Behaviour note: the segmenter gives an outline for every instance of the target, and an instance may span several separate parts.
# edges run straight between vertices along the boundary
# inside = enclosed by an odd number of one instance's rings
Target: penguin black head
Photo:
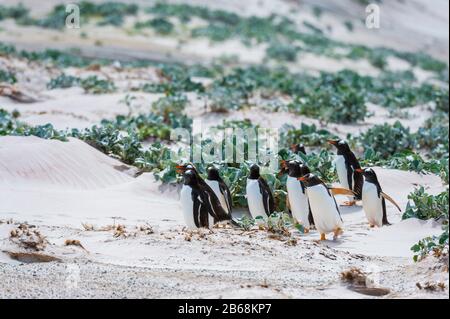
[[[366,181],[377,184],[378,182],[377,176],[375,172],[372,168],[367,168],[365,169],[356,169],[355,171],[363,174],[366,180]]]
[[[289,173],[288,173],[290,177],[298,177],[302,176],[301,174],[300,165],[301,165],[299,161],[295,160],[292,160],[288,162],[288,167]]]
[[[181,164],[176,166],[176,172],[180,174],[184,174],[185,172],[189,170],[193,170],[194,172],[194,173],[198,174],[198,172],[195,166],[191,163],[187,163],[185,164]]]
[[[298,179],[303,182],[306,187],[311,187],[320,184],[322,184],[322,182],[319,177],[311,173],[310,173],[298,178]]]
[[[310,171],[309,167],[305,164],[301,163],[299,166],[300,170],[300,176],[303,176],[308,174],[312,172]]]
[[[197,176],[195,172],[196,171],[190,170],[186,170],[183,175],[184,179],[184,185],[194,186],[198,184]]]
[[[297,154],[301,153],[306,154],[306,150],[304,144],[292,144],[291,147],[292,152],[296,153]]]
[[[208,171],[208,175],[207,179],[210,180],[215,181],[219,181],[220,179],[220,177],[219,172],[217,168],[213,166],[212,166],[208,168],[207,173]]]
[[[333,145],[337,148],[338,152],[338,154],[343,154],[351,152],[350,148],[346,141],[341,139],[337,140],[328,140],[328,143]]]
[[[251,164],[250,170],[249,179],[258,179],[260,176],[260,169],[258,165],[254,164],[252,166]]]

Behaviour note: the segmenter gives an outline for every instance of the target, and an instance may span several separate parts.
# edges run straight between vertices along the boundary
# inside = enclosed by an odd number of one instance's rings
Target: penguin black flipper
[[[360,173],[356,171],[354,171],[353,176],[354,182],[353,189],[352,189],[355,194],[355,199],[357,200],[361,200],[362,198],[362,191],[364,180],[363,175]]]
[[[308,220],[310,224],[310,225],[315,226],[314,218],[313,217],[311,207],[309,204],[309,209]]]
[[[349,188],[354,191],[356,200],[361,200],[362,196],[362,186],[363,188],[364,179],[362,173],[357,172],[357,170],[361,168],[360,164],[355,155],[352,151],[348,154],[348,158],[346,161],[350,166],[350,171],[348,167],[347,168],[347,173],[351,172],[351,176],[349,178]]]
[[[225,199],[229,214],[230,219],[231,219],[232,207],[232,201],[231,192],[229,188],[225,182],[220,178],[218,181],[220,191],[223,195]]]
[[[388,220],[387,218],[387,214],[385,198],[384,197],[380,198],[382,199],[382,211],[383,209],[382,223],[383,227],[385,225],[391,225]]]
[[[346,166],[347,178],[348,186],[350,190],[353,190],[353,176],[354,174],[352,166],[347,159],[345,162]]]
[[[204,191],[206,198],[205,197],[207,208],[207,209],[213,217],[214,218],[214,222],[218,222],[226,220],[230,220],[231,218],[224,209],[221,205],[219,200],[217,196],[208,185],[209,190],[205,188],[203,188],[205,192]]]
[[[261,177],[259,177],[258,181],[261,194],[262,194],[264,208],[267,215],[268,216],[269,216],[274,212],[275,208],[273,195],[266,181]]]
[[[195,225],[199,228],[202,227],[209,227],[209,221],[208,217],[209,213],[208,212],[207,205],[205,205],[205,198],[202,198],[201,194],[197,191],[193,191],[192,193],[193,211],[193,217]]]

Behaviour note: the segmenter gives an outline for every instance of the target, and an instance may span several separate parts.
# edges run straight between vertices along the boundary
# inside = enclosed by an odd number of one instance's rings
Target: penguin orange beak
[[[364,172],[363,169],[359,168],[355,169],[355,171],[359,173],[363,173]]]
[[[327,140],[328,143],[332,145],[336,145],[337,143],[337,141],[333,140]]]
[[[176,173],[181,174],[185,172],[186,171],[186,167],[182,165],[176,165]]]
[[[298,178],[299,181],[304,181],[302,182],[306,181],[306,177],[304,176]]]

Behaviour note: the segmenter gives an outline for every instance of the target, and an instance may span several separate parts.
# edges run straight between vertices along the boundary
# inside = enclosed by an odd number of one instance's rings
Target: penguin
[[[329,140],[328,142],[336,147],[338,151],[336,158],[334,162],[340,183],[343,188],[349,189],[353,191],[355,195],[349,197],[349,201],[343,205],[350,206],[355,205],[357,200],[362,200],[362,194],[363,178],[362,174],[357,171],[356,170],[361,168],[360,164],[355,155],[350,149],[350,148],[346,141],[342,140]]]
[[[246,192],[249,210],[253,219],[259,216],[266,217],[270,216],[274,212],[275,208],[273,195],[265,179],[260,176],[260,169],[258,165],[254,164],[250,167],[250,173],[247,179]]]
[[[213,166],[208,168],[208,175],[206,181],[205,181],[215,193],[219,200],[221,205],[226,211],[229,216],[231,216],[232,210],[232,203],[231,192],[226,184],[220,176],[219,172],[217,168]]]
[[[185,223],[189,229],[195,229],[203,227],[208,228],[213,225],[210,223],[213,222],[214,216],[210,215],[208,205],[208,198],[207,194],[203,188],[199,183],[197,176],[193,170],[186,170],[183,175],[184,180],[180,196]]]
[[[343,227],[343,223],[337,203],[330,189],[325,185],[323,181],[314,174],[310,173],[298,179],[305,184],[307,190],[307,194],[309,201],[316,228],[320,234],[320,240],[326,240],[326,234],[332,232],[334,233],[334,237],[335,241],[343,232],[342,227]]]
[[[370,226],[371,227],[378,226],[376,227],[381,227],[385,225],[390,225],[387,218],[386,204],[385,199],[387,199],[393,203],[401,213],[401,210],[397,203],[389,196],[383,192],[379,182],[376,174],[374,170],[370,168],[363,169],[357,169],[358,172],[363,174],[364,180],[362,191],[362,195],[363,209]]]
[[[301,177],[308,173],[309,173],[309,169],[306,165],[302,164],[299,161],[293,160],[288,162],[288,176],[286,182],[286,186],[288,195],[289,205],[293,216],[298,222],[304,226],[306,234],[314,223],[312,216],[308,199],[306,192],[306,188],[303,182],[297,179]]]
[[[233,223],[231,216],[231,214],[227,214],[227,211],[222,206],[218,197],[211,187],[210,187],[200,175],[195,165],[191,163],[188,163],[183,165],[177,165],[177,173],[184,173],[188,171],[192,171],[192,173],[196,176],[196,180],[198,184],[202,190],[207,196],[207,203],[205,203],[209,208],[211,214],[214,218],[214,223],[229,220]]]
[[[301,153],[305,155],[306,155],[306,149],[304,145],[305,144],[292,144],[290,148],[292,152],[296,153],[294,154],[299,154]]]

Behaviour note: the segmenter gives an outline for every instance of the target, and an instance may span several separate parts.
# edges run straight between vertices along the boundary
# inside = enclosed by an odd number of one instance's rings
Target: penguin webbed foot
[[[343,230],[341,228],[337,228],[334,232],[333,240],[335,241],[337,240],[339,236],[343,234]]]

